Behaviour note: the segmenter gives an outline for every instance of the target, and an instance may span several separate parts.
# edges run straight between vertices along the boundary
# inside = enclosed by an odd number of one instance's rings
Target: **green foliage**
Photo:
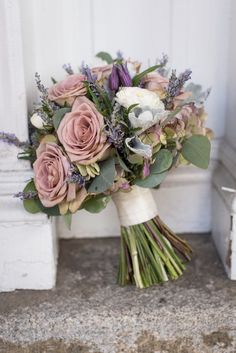
[[[102,52],[97,53],[96,56],[97,57],[107,62],[107,64],[112,64],[113,62],[112,56],[108,53],[106,52],[100,51]]]
[[[60,214],[58,206],[50,207],[44,207],[38,197],[36,197],[36,198],[24,200],[23,203],[23,205],[26,211],[33,214],[37,213],[42,212],[48,215],[49,216],[59,216]],[[36,191],[36,189],[33,178],[27,184],[23,191],[26,192],[32,191]]]
[[[61,121],[64,117],[65,114],[71,111],[71,108],[67,107],[63,107],[65,108],[58,109],[55,114],[54,113],[52,120],[53,118],[53,124],[56,130],[57,130],[59,126]]]
[[[72,214],[70,213],[68,213],[63,216],[64,220],[65,223],[68,229],[71,230],[72,216]]]
[[[132,80],[134,86],[136,86],[140,83],[141,79],[145,77],[148,73],[150,73],[154,71],[162,65],[156,65],[154,66],[153,66],[134,76]]]
[[[125,163],[122,158],[118,153],[117,151],[117,158],[119,163],[123,170],[127,172],[131,172],[131,171]]]
[[[101,193],[107,190],[113,184],[115,176],[115,163],[114,158],[107,159],[109,160],[104,161],[99,164],[100,170],[100,174],[96,177],[93,180],[88,189],[89,194],[90,193]]]
[[[156,158],[154,163],[151,167],[150,170],[151,174],[156,174],[161,173],[167,170],[171,167],[173,161],[173,157],[170,151],[166,149],[162,149],[157,153]]]
[[[41,212],[40,203],[38,198],[34,198],[32,199],[28,199],[23,201],[23,205],[26,211],[33,214],[40,212]],[[23,192],[36,191],[35,185],[33,179],[28,182],[23,191]]]
[[[211,145],[209,140],[206,136],[198,135],[193,135],[184,142],[181,153],[186,160],[191,163],[198,167],[203,169],[207,169],[209,164],[210,156]]]
[[[144,179],[138,179],[134,181],[134,184],[144,188],[153,188],[159,185],[165,178],[167,174],[167,172],[162,172],[164,173],[155,174],[151,174],[147,177]]]
[[[96,196],[91,198],[84,203],[83,208],[87,211],[91,213],[98,213],[102,211],[107,205],[111,198],[110,196],[100,195],[96,195]]]

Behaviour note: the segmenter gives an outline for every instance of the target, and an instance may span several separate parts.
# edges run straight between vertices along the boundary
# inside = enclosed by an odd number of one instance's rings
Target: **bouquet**
[[[43,212],[50,216],[63,216],[69,227],[72,214],[82,209],[95,213],[103,210],[111,199],[115,202],[121,223],[121,245],[118,284],[123,285],[134,283],[139,289],[180,277],[185,267],[185,260],[190,260],[191,249],[187,242],[179,237],[160,219],[151,189],[158,189],[170,170],[182,164],[192,164],[200,168],[207,168],[209,163],[211,131],[204,126],[207,115],[204,110],[204,103],[210,90],[203,92],[200,85],[191,83],[185,84],[191,79],[191,71],[187,70],[179,75],[167,68],[167,56],[163,56],[154,66],[141,70],[141,63],[130,59],[125,59],[120,52],[114,59],[107,53],[101,52],[96,55],[100,60],[99,65],[92,67],[82,64],[78,73],[74,72],[69,64],[63,66],[67,74],[64,80],[58,82],[52,77],[52,86],[47,89],[42,83],[40,77],[36,72],[36,82],[39,93],[39,102],[35,104],[29,127],[29,142],[20,142],[13,134],[0,133],[0,139],[6,142],[15,144],[22,149],[17,158],[29,160],[32,164],[34,175],[22,191],[16,195],[21,199],[26,210],[31,213]]]

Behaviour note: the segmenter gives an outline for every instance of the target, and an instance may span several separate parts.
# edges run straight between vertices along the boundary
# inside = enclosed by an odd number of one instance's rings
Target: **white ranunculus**
[[[45,124],[43,119],[42,118],[38,113],[35,113],[31,116],[30,120],[32,125],[39,129],[44,129],[44,124]]]
[[[158,95],[154,92],[150,91],[149,90],[137,87],[125,87],[120,89],[120,90],[116,95],[116,101],[122,106],[128,109],[131,105],[136,104],[137,104],[141,107],[145,107],[144,106],[148,107],[152,109],[164,108],[164,106]]]

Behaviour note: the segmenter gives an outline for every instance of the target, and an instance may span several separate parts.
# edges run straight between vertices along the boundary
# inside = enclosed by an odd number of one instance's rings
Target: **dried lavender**
[[[168,69],[167,71],[166,66],[168,62],[168,59],[169,61],[168,55],[163,53],[162,56],[162,58],[158,60],[158,63],[160,66],[157,70],[159,74],[165,77],[167,75]]]
[[[71,166],[68,177],[67,178],[67,182],[69,183],[73,183],[77,184],[81,187],[84,187],[85,185],[85,179],[74,166]]]
[[[106,127],[106,133],[108,137],[108,141],[118,150],[121,151],[123,151],[124,145],[124,141],[125,133],[121,124],[117,123],[111,121],[110,123],[108,120]]]
[[[0,141],[4,142],[10,145],[13,145],[20,148],[27,148],[29,147],[29,143],[27,142],[23,142],[18,139],[15,134],[10,133],[6,133],[2,131],[0,131]]]
[[[119,50],[118,49],[116,56],[117,54],[117,59],[119,60],[123,60],[123,53]]]
[[[82,63],[81,69],[81,73],[85,76],[86,76],[87,81],[90,83],[95,83],[97,78],[97,76],[92,74],[92,72],[90,68],[86,65],[86,66]]]
[[[28,200],[36,198],[38,196],[38,192],[36,191],[28,191],[26,192],[19,192],[15,194],[14,193],[14,197],[18,198],[23,201],[26,200]]]
[[[74,73],[73,69],[72,68],[70,63],[66,63],[68,64],[64,64],[62,67],[69,75],[73,75]]]
[[[42,84],[40,75],[39,75],[36,71],[35,76],[36,85],[41,95],[40,96],[41,101],[44,112],[46,109],[46,113],[48,113],[51,115],[53,115],[55,110],[59,109],[60,107],[53,102],[51,102],[48,98],[48,89]]]
[[[166,94],[167,94],[166,98],[164,100],[165,107],[170,110],[173,106],[173,101],[174,97],[178,96],[181,92],[186,81],[188,81],[191,77],[192,70],[186,70],[177,77],[176,74],[176,70],[173,70],[170,78],[168,86],[166,90]]]

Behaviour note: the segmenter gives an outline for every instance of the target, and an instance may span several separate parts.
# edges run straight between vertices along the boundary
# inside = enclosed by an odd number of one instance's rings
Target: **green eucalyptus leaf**
[[[162,65],[156,65],[154,66],[153,66],[134,76],[132,81],[134,86],[137,86],[141,80],[143,78],[149,73],[153,72],[154,71]]]
[[[58,206],[48,207],[44,207],[40,201],[39,200],[40,206],[41,212],[42,212],[48,215],[49,216],[59,216],[61,215],[59,209],[59,207]]]
[[[61,121],[66,113],[70,112],[71,110],[71,108],[67,107],[63,107],[65,108],[58,109],[54,115],[52,119],[53,119],[53,124],[56,130],[57,130],[59,126]]]
[[[113,184],[115,176],[115,163],[114,158],[107,159],[109,160],[104,161],[99,164],[100,170],[100,174],[94,178],[88,189],[89,194],[90,193],[101,193],[107,190]]]
[[[117,151],[117,158],[119,163],[123,170],[127,172],[131,172],[131,171],[127,166],[121,157],[118,153]]]
[[[165,178],[167,174],[167,172],[162,172],[164,173],[156,174],[152,174],[150,175],[144,179],[139,179],[135,180],[134,184],[144,188],[154,188],[158,186]]]
[[[173,159],[173,157],[170,151],[166,149],[162,149],[157,153],[156,158],[154,163],[151,167],[150,170],[151,174],[156,174],[161,173],[167,170],[171,167]]]
[[[185,141],[182,148],[181,153],[186,160],[196,166],[203,169],[207,169],[209,164],[210,159],[210,155],[211,145],[209,140],[206,136],[198,135],[193,135]]]
[[[40,206],[40,202],[38,198],[34,198],[32,199],[28,199],[23,201],[23,205],[26,211],[33,214],[41,212]],[[23,192],[36,191],[35,185],[33,179],[29,182],[28,182],[23,191]]]
[[[91,213],[98,213],[102,211],[107,205],[111,198],[110,196],[101,195],[97,195],[97,196],[91,198],[84,203],[83,208],[87,211]]]
[[[63,216],[63,217],[66,225],[69,230],[71,230],[72,216],[72,214],[70,213],[68,213]]]
[[[106,52],[101,51],[101,53],[100,51],[97,55],[96,53],[96,57],[97,57],[107,62],[107,64],[112,64],[113,62],[112,56],[108,53]]]

